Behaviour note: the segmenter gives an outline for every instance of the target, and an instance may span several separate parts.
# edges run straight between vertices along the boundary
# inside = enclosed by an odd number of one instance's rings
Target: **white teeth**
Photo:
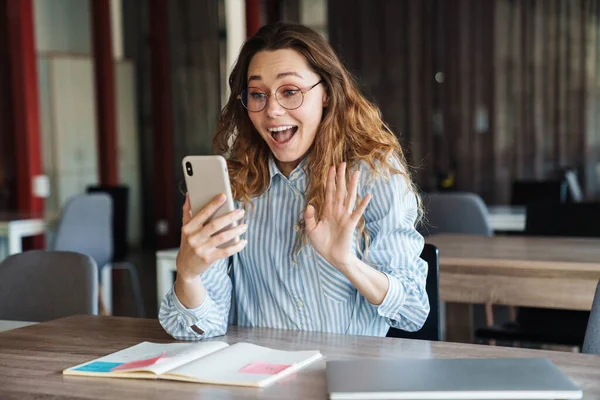
[[[282,126],[280,127],[270,128],[266,128],[271,132],[276,132],[285,131],[285,130],[294,128],[294,126]]]

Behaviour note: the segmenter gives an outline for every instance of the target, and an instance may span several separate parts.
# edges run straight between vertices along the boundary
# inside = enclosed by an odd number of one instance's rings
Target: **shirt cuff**
[[[201,322],[207,318],[214,304],[212,299],[207,292],[205,298],[202,304],[196,308],[190,309],[183,305],[178,298],[173,287],[171,292],[172,298],[172,303],[177,311],[181,322],[189,331],[201,335],[201,333],[196,329],[191,328],[194,326],[198,326],[202,332],[207,331],[201,327]]]
[[[379,315],[386,318],[397,321],[400,319],[400,310],[406,298],[406,293],[403,284],[399,278],[388,274],[384,272],[389,281],[389,288],[381,304],[379,305],[377,310]]]

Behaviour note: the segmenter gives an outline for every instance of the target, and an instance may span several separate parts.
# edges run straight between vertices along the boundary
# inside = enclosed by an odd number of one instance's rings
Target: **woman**
[[[380,112],[361,95],[351,77],[327,42],[315,32],[304,26],[279,23],[264,27],[245,43],[229,80],[232,95],[222,112],[214,141],[216,152],[227,156],[233,195],[240,209],[207,223],[207,219],[224,203],[219,196],[192,218],[188,198],[183,207],[183,224],[175,285],[162,301],[159,319],[166,331],[177,339],[198,340],[225,334],[228,322],[241,325],[384,336],[391,326],[410,331],[419,330],[428,315],[429,307],[425,286],[427,268],[419,256],[424,243],[414,226],[419,213],[419,200],[409,176],[401,148],[396,138],[381,120]],[[215,247],[245,232],[246,239],[223,250]],[[212,235],[232,222],[242,219],[246,222],[218,235]]]

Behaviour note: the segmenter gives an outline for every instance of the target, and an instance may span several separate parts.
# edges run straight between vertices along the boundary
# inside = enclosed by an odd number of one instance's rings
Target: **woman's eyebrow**
[[[252,81],[253,80],[261,81],[263,79],[258,75],[253,75],[248,78],[248,83]]]
[[[295,76],[301,78],[299,79],[304,79],[300,74],[294,71],[289,71],[291,72],[283,72],[278,74],[276,78],[276,79],[280,79],[289,76]],[[259,75],[253,75],[248,78],[248,83],[249,83],[254,80],[258,81],[262,81],[262,77]]]
[[[277,79],[278,79],[289,76],[294,76],[298,77],[302,79],[304,79],[301,75],[294,71],[289,71],[291,72],[284,72],[277,75]]]

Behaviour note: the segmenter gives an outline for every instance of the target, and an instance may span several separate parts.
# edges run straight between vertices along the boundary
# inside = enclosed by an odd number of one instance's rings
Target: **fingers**
[[[201,243],[210,239],[213,235],[229,225],[230,225],[239,220],[242,219],[245,213],[243,209],[238,209],[234,211],[227,214],[214,219],[205,225],[200,229],[192,234],[191,241],[194,245]]]
[[[351,215],[351,219],[354,224],[357,224],[367,207],[372,197],[372,195],[371,194],[367,194]]]
[[[246,232],[247,228],[247,224],[242,224],[235,227],[228,229],[213,236],[207,241],[205,243],[204,247],[212,249],[225,243],[237,237]]]
[[[342,162],[337,169],[336,184],[336,196],[335,201],[337,207],[344,206],[346,197],[346,162]]]
[[[212,253],[212,257],[216,260],[226,258],[239,252],[247,245],[247,240],[243,239],[232,245],[222,249],[217,249]]]
[[[360,176],[360,171],[355,171],[352,176],[349,189],[348,195],[346,201],[346,212],[351,214],[353,211],[355,206],[357,194],[359,178]]]
[[[315,208],[311,205],[309,205],[306,209],[304,214],[305,222],[305,229],[307,234],[311,232],[316,228],[317,224],[317,222],[315,216]]]
[[[226,258],[241,251],[247,244],[247,240],[241,240],[227,247],[221,249],[216,247],[210,248],[206,247],[195,249],[196,256],[201,263],[210,266],[215,262],[221,259]]]
[[[186,199],[183,205],[182,212],[183,213],[182,217],[182,221],[183,225],[186,225],[192,218],[191,211],[191,207],[188,193],[186,193]]]
[[[325,209],[324,211],[326,215],[329,211],[333,209],[333,206],[335,195],[336,186],[335,181],[335,176],[336,172],[335,170],[335,166],[331,166],[329,170],[327,178],[326,187]]]
[[[189,235],[194,232],[200,229],[209,218],[225,203],[226,198],[227,197],[223,194],[217,196],[209,203],[198,212],[196,216],[192,217],[190,221],[185,225],[182,230],[185,234]]]

